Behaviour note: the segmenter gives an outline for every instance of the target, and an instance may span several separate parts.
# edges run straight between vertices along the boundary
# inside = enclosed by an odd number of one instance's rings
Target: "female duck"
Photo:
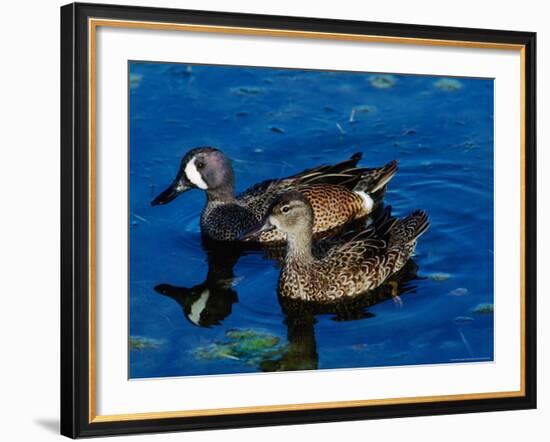
[[[338,245],[331,248],[320,258],[315,257],[312,252],[313,211],[307,199],[299,192],[289,192],[278,199],[269,211],[265,221],[242,237],[246,240],[266,231],[279,230],[285,233],[287,238],[287,253],[279,281],[279,293],[283,297],[318,303],[326,303],[350,298],[376,288],[385,282],[390,276],[399,271],[413,254],[418,237],[426,231],[429,225],[428,218],[425,212],[417,211],[402,219],[389,218],[375,228],[371,227]]]
[[[152,201],[153,206],[168,203],[187,190],[197,188],[205,191],[207,195],[207,203],[201,215],[201,230],[205,236],[218,241],[234,241],[264,218],[275,198],[286,191],[295,190],[303,193],[313,208],[314,220],[312,224],[312,233],[315,238],[326,236],[332,231],[352,221],[368,216],[383,197],[385,186],[397,171],[397,166],[395,161],[380,168],[369,169],[356,167],[362,154],[355,154],[350,159],[334,165],[317,167],[287,178],[267,180],[258,184],[235,196],[233,171],[229,160],[220,150],[210,147],[201,147],[190,150],[183,158],[177,175],[172,184]],[[260,234],[255,240],[262,243],[284,242],[285,238],[284,233],[278,229]]]

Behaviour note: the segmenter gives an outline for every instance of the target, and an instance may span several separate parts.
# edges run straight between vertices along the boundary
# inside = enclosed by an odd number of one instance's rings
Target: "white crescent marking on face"
[[[187,177],[189,181],[199,188],[204,190],[209,189],[207,185],[204,181],[195,164],[195,157],[193,157],[187,164],[184,170]]]
[[[191,322],[197,325],[199,325],[201,315],[206,306],[207,301],[210,295],[209,289],[205,289],[201,294],[199,298],[192,304],[190,313],[188,317]]]

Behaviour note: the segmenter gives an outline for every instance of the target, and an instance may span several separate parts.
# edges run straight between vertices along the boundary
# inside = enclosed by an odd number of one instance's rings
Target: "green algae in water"
[[[375,112],[376,108],[374,106],[368,105],[358,105],[360,106],[355,106],[354,109],[356,113],[363,113],[363,114]]]
[[[378,89],[387,89],[391,88],[395,85],[396,81],[395,77],[391,75],[374,75],[370,77],[369,76],[369,81],[370,85]]]
[[[260,87],[246,86],[243,86],[239,87],[231,88],[231,92],[235,95],[244,96],[252,96],[260,94],[264,92],[264,89]]]
[[[472,311],[477,314],[492,314],[494,311],[494,305],[491,303],[479,303]]]
[[[428,276],[428,277],[430,280],[439,282],[446,281],[451,278],[451,275],[447,273],[433,273]]]
[[[471,324],[474,320],[474,318],[466,316],[458,316],[454,318],[453,321],[456,324],[460,324],[464,325]]]
[[[130,74],[129,80],[130,84],[130,89],[137,89],[142,81],[143,75],[139,74]]]
[[[462,88],[462,83],[459,81],[455,79],[444,78],[435,82],[434,85],[437,89],[448,92],[451,92],[456,91]]]
[[[366,115],[372,113],[376,111],[376,107],[369,105],[359,105],[354,107],[353,107],[350,113],[349,122],[353,123],[360,120]]]
[[[230,329],[225,334],[227,340],[221,342],[217,342],[195,349],[193,353],[197,359],[209,360],[230,359],[243,362],[248,365],[256,365],[267,359],[280,356],[284,353],[285,346],[280,345],[280,337],[270,334],[262,330],[250,329]]]
[[[460,287],[462,288],[457,288],[449,292],[449,295],[454,296],[463,296],[468,294],[469,292],[467,288],[466,288]]]
[[[164,341],[156,339],[139,336],[131,336],[129,340],[129,345],[131,350],[139,350],[137,351],[146,350],[155,350],[159,348],[164,342]]]

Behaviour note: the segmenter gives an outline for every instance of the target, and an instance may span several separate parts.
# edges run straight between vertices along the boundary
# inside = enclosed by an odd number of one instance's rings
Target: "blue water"
[[[399,75],[383,76],[376,74],[133,62],[129,64],[130,128],[130,181],[129,227],[130,231],[129,352],[131,378],[238,373],[278,370],[345,368],[444,363],[493,361],[493,81],[489,79],[444,79],[428,76]],[[428,211],[432,227],[420,239],[414,261],[417,270],[398,289],[398,297],[386,297],[347,313],[334,311],[290,312],[284,309],[276,293],[278,270],[276,261],[261,251],[208,250],[201,242],[199,218],[206,196],[199,190],[188,191],[166,206],[150,207],[150,201],[174,179],[182,155],[190,148],[204,145],[217,146],[232,159],[239,192],[264,179],[287,176],[317,165],[340,161],[359,151],[363,152],[362,166],[379,166],[397,158],[400,167],[385,196],[395,215],[403,216],[418,208]],[[207,289],[209,301],[203,317],[185,309],[176,300],[192,305]]]

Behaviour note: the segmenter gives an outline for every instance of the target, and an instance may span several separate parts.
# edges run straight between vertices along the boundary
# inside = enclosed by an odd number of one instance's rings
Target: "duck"
[[[318,238],[330,235],[348,223],[368,217],[375,209],[383,198],[387,184],[397,172],[397,161],[392,161],[380,168],[362,168],[356,166],[362,157],[362,153],[356,153],[346,160],[336,164],[316,167],[285,178],[269,179],[259,183],[236,195],[234,174],[230,159],[221,151],[214,147],[207,146],[191,149],[183,156],[176,177],[168,187],[150,202],[152,206],[167,204],[183,193],[192,189],[198,189],[204,191],[207,197],[205,206],[200,217],[200,224],[202,235],[215,241],[239,241],[239,237],[249,230],[265,217],[266,212],[279,195],[290,190],[301,192],[313,208],[314,220],[312,227],[313,237]],[[255,238],[255,242],[265,244],[280,244],[285,242],[285,234],[282,230],[265,231]]]
[[[285,233],[287,239],[285,261],[279,276],[278,289],[280,297],[315,303],[330,303],[348,300],[372,290],[380,286],[405,265],[414,252],[418,238],[429,228],[428,215],[420,209],[401,219],[389,216],[392,207],[386,208],[385,214],[380,221],[365,228],[327,250],[323,256],[317,258],[312,251],[314,212],[308,199],[301,192],[291,191],[278,197],[268,211],[264,220],[241,237],[242,241],[251,240],[266,231],[279,230]]]

